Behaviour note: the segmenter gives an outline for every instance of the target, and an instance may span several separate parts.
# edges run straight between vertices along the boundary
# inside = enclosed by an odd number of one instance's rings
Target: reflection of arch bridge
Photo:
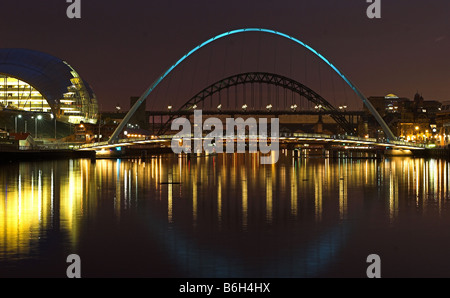
[[[208,98],[212,98],[215,94],[219,93],[223,90],[240,85],[251,84],[265,84],[272,85],[283,88],[297,94],[306,99],[317,107],[321,107],[319,114],[328,114],[341,126],[345,133],[352,135],[356,132],[353,126],[346,118],[345,115],[339,111],[325,99],[314,91],[306,86],[292,79],[276,74],[261,72],[249,72],[231,76],[214,83],[204,89],[195,95],[176,111],[168,113],[168,119],[159,130],[157,134],[162,135],[167,133],[170,127],[170,124],[174,118],[187,113],[188,116],[190,111],[194,110],[198,105],[203,103]],[[248,111],[247,114],[260,114],[277,115],[286,114],[286,111],[267,111],[266,113],[261,109],[256,111]],[[224,111],[223,114],[242,114],[242,111]],[[293,110],[290,114],[298,115],[302,113]],[[222,105],[222,101],[218,104]],[[229,91],[226,92],[228,96]]]
[[[355,93],[362,101],[370,112],[375,118],[382,128],[387,138],[388,142],[395,140],[395,137],[389,127],[370,102],[354,84],[335,66],[326,58],[311,47],[303,42],[291,36],[274,30],[259,28],[247,28],[243,29],[239,29],[226,32],[209,39],[196,47],[183,56],[175,63],[170,67],[159,77],[155,80],[136,102],[121,122],[108,141],[109,144],[118,143],[119,135],[128,123],[133,115],[150,94],[162,80],[166,77],[181,63],[198,50],[211,43],[224,37],[240,33],[251,32],[259,32],[273,34],[288,39],[305,48],[318,57],[334,70],[352,89]]]

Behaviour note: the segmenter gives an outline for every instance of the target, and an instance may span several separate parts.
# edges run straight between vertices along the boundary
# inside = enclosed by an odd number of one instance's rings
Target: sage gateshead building
[[[0,110],[19,111],[34,113],[50,113],[55,116],[58,121],[74,124],[78,124],[82,122],[96,124],[98,116],[98,105],[96,97],[92,89],[87,82],[83,80],[73,67],[63,60],[42,52],[26,49],[0,49]]]

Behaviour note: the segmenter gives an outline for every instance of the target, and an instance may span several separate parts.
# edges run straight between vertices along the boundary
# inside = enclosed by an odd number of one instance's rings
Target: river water
[[[66,277],[67,255],[76,254],[80,256],[82,277],[296,277],[366,277],[367,255],[378,254],[381,258],[381,277],[450,277],[450,255],[449,162],[442,160],[405,158],[352,160],[348,159],[293,158],[291,151],[283,151],[276,165],[260,165],[258,154],[225,154],[187,159],[170,154],[155,155],[145,161],[138,159],[66,160],[10,163],[0,165],[0,277]]]

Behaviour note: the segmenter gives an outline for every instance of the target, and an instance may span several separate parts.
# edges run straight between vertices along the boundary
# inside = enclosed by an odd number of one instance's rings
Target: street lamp
[[[35,119],[35,137],[37,140],[37,120],[41,120],[42,118],[42,116],[40,115],[36,116],[38,117],[34,117]]]
[[[272,104],[268,104],[266,107],[267,110],[270,111],[271,111],[272,107],[273,107]]]
[[[18,127],[18,122],[17,124],[18,120],[17,121],[18,117],[20,120],[22,118],[22,114],[21,116],[20,114],[16,116],[15,119],[15,133],[17,133]]]
[[[57,132],[56,117],[52,114],[50,114],[51,119],[54,119],[54,136],[56,142],[57,136]]]
[[[248,106],[249,105],[246,104],[242,105],[242,110],[245,111],[246,111],[246,110]]]
[[[222,108],[222,104],[219,104],[217,107],[217,108],[220,112]]]
[[[169,112],[172,110],[173,106],[172,105],[168,105],[168,108]]]
[[[99,113],[98,122],[98,137],[97,141],[100,142],[101,138],[101,115],[103,114]]]
[[[291,105],[291,109],[294,113],[295,112],[298,106],[295,104],[293,105]]]

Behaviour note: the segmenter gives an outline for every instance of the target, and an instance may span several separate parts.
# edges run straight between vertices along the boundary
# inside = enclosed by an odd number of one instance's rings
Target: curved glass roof
[[[0,49],[0,73],[6,74],[20,79],[28,83],[41,92],[48,102],[50,106],[56,106],[68,90],[67,88],[72,85],[71,79],[74,77],[71,72],[73,71],[69,65],[60,59],[48,54],[42,52],[26,49]],[[88,84],[83,79],[83,82],[91,98],[94,98],[94,93]]]
[[[45,98],[55,114],[60,115],[65,115],[64,111],[60,113],[61,109],[66,111],[66,115],[70,115],[75,119],[69,121],[77,121],[97,118],[97,109],[98,109],[96,97],[92,89],[67,62],[46,53],[28,49],[14,48],[0,49],[0,74],[5,75],[19,79],[27,83],[40,92]],[[68,104],[60,101],[69,98],[75,98],[72,104],[73,108],[63,108]],[[78,117],[73,116],[74,112],[79,113]]]
[[[387,99],[398,99],[399,97],[397,95],[393,94],[389,94],[384,97]]]

